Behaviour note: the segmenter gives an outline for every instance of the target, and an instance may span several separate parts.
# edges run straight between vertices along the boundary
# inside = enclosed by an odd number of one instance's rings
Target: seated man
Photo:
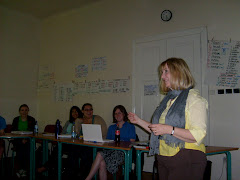
[[[6,122],[4,118],[0,116],[0,136],[4,135],[4,130],[6,127]],[[1,161],[4,150],[4,143],[3,139],[0,139],[0,159]]]

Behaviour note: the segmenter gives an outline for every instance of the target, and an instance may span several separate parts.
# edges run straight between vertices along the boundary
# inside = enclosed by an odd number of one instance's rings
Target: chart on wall
[[[210,85],[220,86],[233,87],[240,87],[240,41],[227,41],[213,40],[208,42],[208,51],[207,70],[206,83]]]

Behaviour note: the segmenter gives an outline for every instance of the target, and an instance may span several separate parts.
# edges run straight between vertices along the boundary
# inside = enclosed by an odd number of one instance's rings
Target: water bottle
[[[58,139],[59,138],[60,130],[60,123],[59,119],[57,119],[55,129],[55,138]]]
[[[34,127],[34,135],[38,135],[38,124],[36,120]]]
[[[118,123],[115,131],[115,142],[119,143],[120,141],[120,129]]]
[[[72,131],[71,135],[72,139],[75,139],[76,137],[75,127],[75,123],[73,121]]]

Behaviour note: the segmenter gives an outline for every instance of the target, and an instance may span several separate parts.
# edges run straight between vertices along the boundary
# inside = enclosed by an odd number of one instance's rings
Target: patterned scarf
[[[169,91],[155,111],[153,115],[152,122],[152,124],[159,124],[159,120],[161,115],[166,108],[167,104],[167,102],[171,99],[175,99],[177,96],[177,98],[170,108],[165,118],[165,124],[180,128],[185,128],[185,111],[186,101],[188,96],[189,90],[193,88],[191,87],[187,88],[189,89],[181,90],[177,90]],[[167,134],[160,136],[155,136],[153,132],[151,133],[150,144],[150,148],[149,155],[159,154],[159,139],[160,139],[164,140],[166,144],[172,147],[177,147],[184,148],[185,142],[175,137],[168,134]]]

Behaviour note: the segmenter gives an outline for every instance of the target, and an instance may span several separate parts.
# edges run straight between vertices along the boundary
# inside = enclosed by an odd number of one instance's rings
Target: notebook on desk
[[[103,139],[102,136],[101,125],[95,124],[82,124],[83,139],[84,141],[99,142],[111,142],[114,140]]]

